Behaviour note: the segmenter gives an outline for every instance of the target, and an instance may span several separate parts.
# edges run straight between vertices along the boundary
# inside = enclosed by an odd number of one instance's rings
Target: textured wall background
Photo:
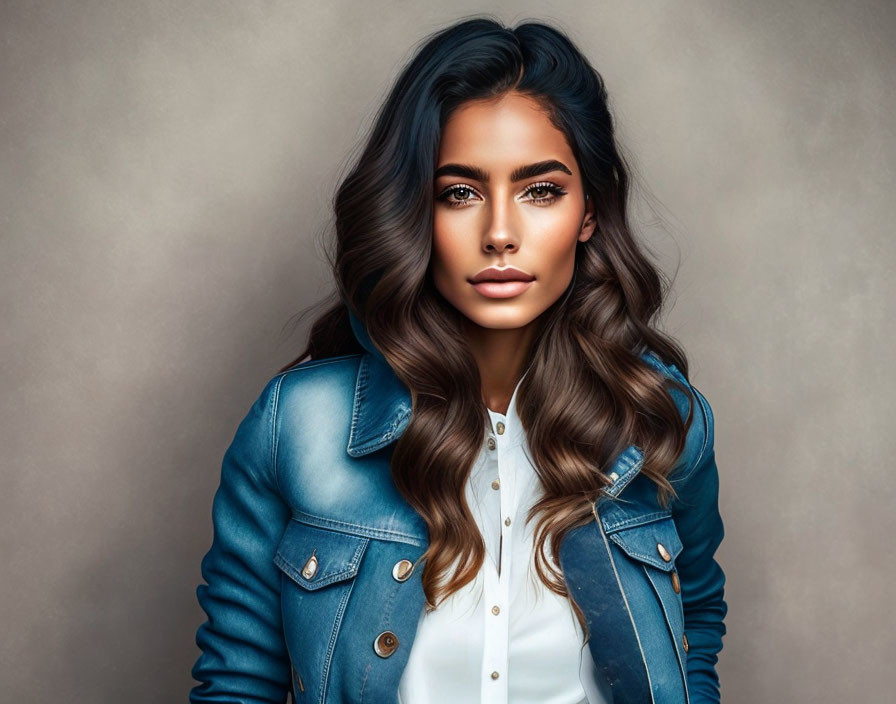
[[[464,14],[488,11],[511,23],[529,17],[548,19],[568,30],[607,80],[621,134],[639,172],[638,221],[676,286],[667,326],[690,351],[693,381],[713,403],[726,537],[718,557],[728,573],[729,631],[719,663],[726,702],[889,702],[894,638],[889,598],[896,577],[894,503],[894,236],[894,6],[887,2],[724,1],[603,3],[97,2],[78,2],[4,2],[0,8],[0,363],[0,546],[4,570],[0,586],[0,698],[5,702],[185,702],[202,614],[195,599],[200,560],[211,541],[210,509],[224,448],[265,381],[302,349],[304,332],[282,333],[289,316],[329,289],[317,237],[329,221],[328,202],[345,163],[414,41]]]

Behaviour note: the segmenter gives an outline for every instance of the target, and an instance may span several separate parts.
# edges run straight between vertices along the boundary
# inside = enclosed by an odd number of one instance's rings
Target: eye
[[[536,196],[529,201],[539,205],[548,205],[552,203],[568,192],[561,187],[549,182],[539,182],[529,186],[524,193],[528,195]]]
[[[469,202],[474,191],[471,187],[461,184],[456,184],[443,191],[437,198],[438,201],[442,202],[451,207],[465,207],[464,203]],[[457,197],[459,200],[451,200],[452,196]]]

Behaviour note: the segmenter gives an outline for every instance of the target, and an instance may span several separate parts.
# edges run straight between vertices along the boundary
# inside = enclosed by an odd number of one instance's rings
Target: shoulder
[[[254,458],[247,465],[277,467],[280,451],[284,445],[290,446],[307,442],[311,438],[333,437],[333,423],[347,426],[352,407],[358,367],[362,354],[352,354],[335,357],[310,360],[297,364],[270,377],[239,426],[230,451]]]
[[[355,353],[338,356],[304,361],[279,373],[269,380],[262,395],[267,396],[279,432],[280,418],[300,415],[307,417],[325,417],[335,408],[351,404],[355,389],[358,369],[362,354]]]
[[[640,354],[641,359],[668,380],[667,389],[679,411],[682,420],[686,425],[690,416],[684,450],[671,474],[681,481],[687,479],[694,470],[712,449],[714,437],[714,418],[710,404],[705,395],[670,361],[664,361],[655,351],[649,350]]]
[[[306,417],[325,416],[327,409],[339,405],[340,401],[350,403],[353,396],[359,361],[362,354],[351,354],[337,357],[310,360],[300,363],[278,373],[268,380],[254,402],[243,424],[248,426],[252,420],[257,432],[265,425],[271,429],[273,439],[279,433],[282,417],[304,412]]]
[[[362,353],[353,353],[339,356],[308,360],[293,366],[279,373],[268,382],[268,386],[277,386],[279,397],[332,392],[340,392],[347,385],[353,389]]]
[[[361,353],[356,353],[341,356],[304,361],[280,372],[268,379],[252,407],[257,411],[263,411],[273,418],[285,403],[298,402],[304,399],[323,401],[329,398],[338,398],[340,394],[353,392]]]

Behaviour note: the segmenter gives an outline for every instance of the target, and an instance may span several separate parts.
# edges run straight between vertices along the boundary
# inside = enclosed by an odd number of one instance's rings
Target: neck
[[[482,398],[488,408],[501,413],[506,413],[513,391],[526,369],[527,361],[538,330],[539,321],[537,319],[522,328],[506,329],[485,328],[469,321],[467,327],[467,341],[479,369],[482,387]]]

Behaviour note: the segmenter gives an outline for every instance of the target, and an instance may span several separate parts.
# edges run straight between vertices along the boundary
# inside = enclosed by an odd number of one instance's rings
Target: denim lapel
[[[352,419],[347,450],[350,456],[359,457],[381,449],[401,436],[409,422],[412,408],[410,392],[383,359],[366,352],[362,356],[357,373],[353,404]]]

